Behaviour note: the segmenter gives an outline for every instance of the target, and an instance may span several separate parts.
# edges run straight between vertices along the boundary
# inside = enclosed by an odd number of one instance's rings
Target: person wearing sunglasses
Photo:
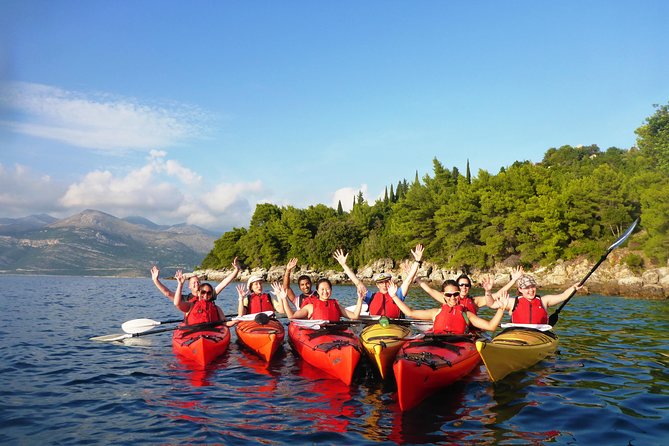
[[[389,318],[398,318],[402,317],[401,310],[396,306],[388,292],[389,285],[393,283],[393,278],[391,274],[385,272],[377,274],[374,280],[378,289],[376,292],[368,291],[365,297],[364,301],[368,306],[369,315],[374,315],[385,316]],[[414,259],[410,267],[406,277],[401,286],[397,291],[397,295],[400,300],[404,300],[408,292],[409,287],[415,278],[419,268],[422,264],[422,258],[424,249],[422,244],[418,244],[415,249],[410,251]],[[337,249],[333,256],[342,267],[344,271],[356,287],[364,286],[360,280],[346,263],[348,255],[341,249]]]
[[[191,325],[214,322],[226,322],[226,317],[222,309],[214,303],[217,293],[212,285],[208,283],[201,283],[199,287],[196,300],[192,301],[186,301],[182,299],[182,290],[185,278],[181,270],[178,270],[175,275],[177,282],[177,287],[175,291],[174,305],[185,314],[184,321],[186,325]],[[234,325],[239,321],[227,321],[225,325],[230,326]]]
[[[501,297],[502,293],[508,293],[515,283],[523,274],[523,266],[512,269],[510,281],[495,293],[491,293],[494,282],[491,276],[486,276],[482,279],[481,284],[485,292],[485,296],[470,296],[472,285],[471,279],[464,273],[459,276],[455,281],[459,294],[458,303],[462,304],[470,313],[477,314],[479,308],[486,306],[490,307]],[[420,279],[416,279],[416,283],[429,295],[438,302],[442,304],[446,303],[443,295],[445,287],[448,281],[443,282],[441,292],[432,288],[426,283]]]
[[[448,279],[443,286],[443,294],[444,302],[439,308],[425,309],[412,309],[399,299],[396,293],[397,287],[393,283],[389,288],[389,292],[395,302],[407,317],[415,319],[433,321],[432,334],[467,334],[476,329],[494,331],[501,321],[505,312],[504,308],[499,308],[490,320],[486,320],[467,310],[465,306],[459,303],[460,292],[457,282]],[[507,291],[501,291],[500,296],[500,301],[507,305],[509,299]]]

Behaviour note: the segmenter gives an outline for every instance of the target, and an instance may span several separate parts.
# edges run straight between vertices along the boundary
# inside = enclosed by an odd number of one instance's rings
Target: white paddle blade
[[[363,302],[361,309],[360,316],[370,316],[368,308],[368,304],[364,303]],[[352,305],[345,308],[350,312],[354,312],[356,307],[356,305]]]
[[[255,318],[259,313],[254,313],[250,314],[233,317],[232,320],[245,321],[251,321],[255,320]],[[274,311],[268,310],[270,311],[267,311],[261,312],[267,315],[268,317],[272,317],[274,315]]]
[[[125,322],[121,325],[122,330],[126,333],[134,334],[135,333],[141,333],[149,330],[161,324],[161,322],[150,319],[143,318],[145,319],[138,319],[132,320]]]
[[[318,320],[298,319],[294,319],[290,322],[302,328],[306,328],[314,330],[317,330],[321,328],[321,326],[326,324],[330,321],[326,320]]]
[[[106,342],[110,342],[119,341],[133,337],[132,336],[132,334],[109,334],[111,335],[106,335],[89,338],[93,341]]]
[[[532,324],[510,323],[504,323],[500,325],[503,328],[527,328],[534,329],[542,331],[548,331],[554,328],[550,325],[546,324]]]

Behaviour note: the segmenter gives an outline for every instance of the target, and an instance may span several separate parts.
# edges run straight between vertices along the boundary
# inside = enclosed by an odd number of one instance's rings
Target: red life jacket
[[[376,315],[385,316],[391,318],[398,318],[401,316],[401,312],[398,306],[394,302],[388,293],[375,292],[369,302],[369,311],[370,315]]]
[[[341,315],[338,302],[336,299],[329,299],[324,301],[320,299],[314,299],[311,303],[313,306],[313,311],[311,317],[311,319],[327,320],[333,322],[339,321]]]
[[[252,314],[267,311],[275,311],[269,294],[265,293],[259,294],[253,293],[248,296],[248,303],[246,309],[248,314]]]
[[[548,324],[548,314],[541,300],[541,296],[537,296],[533,299],[529,300],[521,296],[517,296],[516,301],[512,310],[511,319],[512,323],[535,324]]]
[[[220,321],[219,312],[214,302],[205,300],[198,300],[193,304],[188,312],[185,316],[185,322],[189,325],[212,322],[216,322]]]
[[[310,295],[305,295],[304,293],[300,294],[297,298],[297,308],[299,309],[303,308],[306,304],[312,303],[315,301],[313,300],[318,300],[318,296],[316,292],[314,291],[309,294]]]
[[[451,307],[446,304],[443,304],[441,310],[437,315],[434,321],[433,328],[433,333],[438,334],[452,333],[455,334],[464,334],[468,332],[469,324],[465,317],[466,309],[463,305],[457,304],[455,306]]]
[[[468,296],[464,297],[460,297],[458,303],[464,306],[468,312],[472,313],[476,315],[477,313],[477,307],[472,297]]]

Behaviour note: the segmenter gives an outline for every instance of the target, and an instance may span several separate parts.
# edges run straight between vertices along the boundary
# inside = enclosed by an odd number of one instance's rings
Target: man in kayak
[[[368,306],[370,315],[376,315],[385,316],[391,318],[397,318],[401,317],[402,313],[400,309],[394,302],[388,292],[388,288],[392,281],[392,275],[388,273],[379,273],[374,280],[378,288],[377,292],[367,291],[364,301]],[[415,278],[419,268],[422,264],[422,258],[424,249],[422,244],[418,244],[415,249],[410,251],[415,260],[410,268],[408,273],[400,288],[397,291],[397,295],[400,300],[404,300],[408,292],[409,287]],[[349,278],[357,287],[364,286],[360,280],[346,263],[348,255],[342,249],[338,249],[333,255]]]
[[[301,292],[297,297],[290,287],[290,275],[292,270],[296,267],[298,260],[297,258],[292,258],[288,263],[283,278],[283,288],[286,290],[289,301],[292,305],[293,309],[300,309],[307,303],[309,303],[313,298],[317,299],[318,295],[316,291],[312,289],[312,283],[311,278],[307,275],[302,275],[298,277],[298,286]]]
[[[175,296],[159,279],[160,270],[155,264],[151,270],[151,275],[154,285],[169,299],[173,301]],[[217,295],[234,280],[239,273],[240,269],[236,256],[232,261],[233,271],[218,284],[215,289]],[[190,292],[186,297],[185,300],[190,301],[196,301],[198,296],[197,295],[200,284],[200,280],[197,275],[193,275],[188,280],[188,285]]]
[[[306,304],[300,309],[294,312],[287,301],[287,291],[277,282],[272,284],[273,292],[282,302],[287,315],[291,319],[309,319],[326,320],[332,322],[339,321],[341,317],[345,317],[354,320],[358,319],[362,308],[362,302],[367,291],[363,284],[357,287],[357,302],[354,310],[352,311],[342,307],[336,299],[331,298],[332,292],[332,284],[327,278],[318,279],[317,286],[318,298]]]
[[[469,294],[472,285],[471,280],[467,275],[463,273],[455,280],[459,289],[460,294],[458,303],[462,304],[471,313],[477,314],[478,309],[484,306],[490,307],[500,297],[503,292],[508,292],[514,284],[524,273],[522,266],[512,269],[511,280],[495,293],[491,292],[494,282],[491,276],[485,276],[481,283],[482,287],[485,291],[484,296],[479,296],[471,297]],[[416,282],[424,291],[439,303],[444,304],[445,300],[443,293],[447,281],[443,281],[441,292],[432,288],[425,282],[418,278]]]
[[[553,306],[557,305],[569,298],[572,292],[577,291],[583,287],[577,283],[568,288],[560,294],[537,296],[537,283],[533,276],[525,274],[518,279],[517,284],[519,294],[515,299],[511,299],[506,302],[497,301],[490,307],[508,310],[510,314],[512,323],[523,324],[548,324],[548,315],[547,308]]]
[[[259,276],[251,276],[247,281],[247,287],[242,284],[237,285],[238,297],[238,316],[259,313],[267,311],[272,311],[280,313],[285,313],[282,302],[273,300],[269,293],[263,293],[263,278]]]
[[[484,330],[494,331],[501,321],[504,314],[504,308],[499,308],[491,320],[486,320],[467,310],[467,308],[458,302],[460,292],[456,281],[451,280],[447,280],[444,286],[444,296],[445,302],[442,306],[438,308],[419,310],[410,309],[396,294],[397,288],[395,284],[391,284],[389,288],[389,292],[395,302],[408,317],[421,320],[429,320],[433,321],[433,328],[432,332],[435,334],[465,334],[470,333],[472,328]],[[500,301],[505,303],[509,300],[508,293],[502,291]]]
[[[201,283],[197,293],[197,299],[193,301],[186,301],[182,299],[182,288],[186,278],[179,269],[175,274],[177,285],[174,295],[174,305],[185,314],[184,321],[186,325],[191,325],[215,322],[226,322],[227,327],[235,325],[238,321],[226,321],[226,317],[222,309],[214,303],[217,293],[210,283]]]

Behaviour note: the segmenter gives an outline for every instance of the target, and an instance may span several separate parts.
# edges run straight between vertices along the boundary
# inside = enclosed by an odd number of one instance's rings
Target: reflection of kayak
[[[510,373],[530,367],[543,359],[548,355],[556,350],[558,345],[558,337],[550,331],[543,332],[538,330],[526,328],[510,328],[501,332],[490,341],[480,340],[476,342],[476,347],[486,367],[492,381],[497,381],[502,379]]]
[[[358,337],[347,327],[334,325],[315,330],[301,327],[297,323],[291,322],[288,330],[290,343],[295,352],[305,361],[317,368],[343,381],[346,385],[350,385],[354,371],[359,361],[362,349]]]
[[[398,351],[405,342],[405,338],[411,333],[411,328],[395,324],[391,324],[384,327],[378,323],[369,326],[362,330],[360,337],[363,347],[372,361],[376,364],[382,379],[385,379],[390,374],[393,361]]]
[[[172,342],[174,352],[203,366],[212,362],[226,351],[230,342],[230,332],[229,328],[224,326],[208,330],[201,330],[193,332],[176,329],[173,335]]]
[[[240,322],[235,326],[237,335],[240,342],[253,351],[266,361],[269,362],[274,354],[282,344],[285,336],[285,330],[283,325],[275,319],[270,319],[267,324],[263,325],[255,321],[244,321]]]
[[[473,341],[471,337],[452,335],[428,335],[423,338],[406,342],[400,349],[394,362],[393,367],[397,383],[398,402],[401,410],[406,411],[412,409],[428,396],[436,391],[453,383],[463,378],[473,370],[480,360]]]

